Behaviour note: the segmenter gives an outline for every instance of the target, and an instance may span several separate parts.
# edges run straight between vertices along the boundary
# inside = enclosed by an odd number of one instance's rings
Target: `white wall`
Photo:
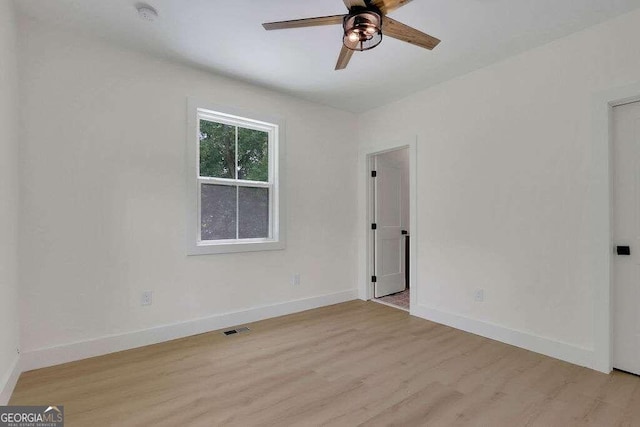
[[[21,264],[23,293],[22,305],[22,344],[26,352],[282,302],[344,292],[355,296],[355,266],[356,179],[357,143],[351,139],[356,129],[353,115],[149,57],[25,20],[20,25],[20,56],[23,103],[24,164],[21,173],[23,195]],[[185,248],[186,218],[186,172],[185,168],[186,104],[188,96],[286,119],[286,145],[287,248],[282,251],[187,257]],[[154,291],[152,307],[140,307],[140,293],[145,290]],[[289,276],[301,273],[301,286],[292,287]]]
[[[17,360],[17,349],[19,344],[18,331],[18,269],[17,258],[18,234],[18,171],[17,106],[16,24],[12,1],[8,0],[0,0],[0,405],[6,400],[3,390],[10,377]]]
[[[506,341],[520,343],[514,336],[529,336],[589,354],[595,347],[596,292],[608,278],[607,149],[593,146],[592,112],[595,93],[640,81],[640,12],[635,12],[361,115],[359,149],[351,139],[355,116],[125,50],[26,20],[21,23],[20,43],[22,134],[20,258],[22,348],[28,352],[261,306],[353,290],[356,279],[355,230],[365,230],[365,224],[356,224],[356,208],[357,155],[384,141],[408,141],[418,135],[418,226],[411,230],[418,247],[417,313],[435,313],[502,329]],[[190,96],[283,117],[287,122],[287,247],[285,251],[194,257],[185,256],[185,154],[186,98]],[[142,309],[139,303],[142,290],[154,290],[154,305]],[[15,227],[15,210],[0,211],[0,223]],[[288,282],[292,273],[301,272],[302,286],[293,288]],[[485,303],[473,302],[475,289],[485,289]],[[2,144],[12,154],[0,157],[0,162],[15,155],[15,145]],[[14,186],[9,185],[8,200],[18,200]],[[7,25],[2,25],[1,42],[6,41]],[[10,177],[12,163],[0,172]]]
[[[593,104],[598,92],[640,81],[640,10],[403,99],[360,116],[360,152],[366,152],[369,144],[418,136],[418,229],[411,232],[418,238],[418,310],[461,325],[479,322],[507,340],[542,338],[571,350],[593,352],[595,341],[595,291],[608,281],[608,172],[606,146],[593,145]],[[474,290],[485,289],[485,303],[474,303]]]

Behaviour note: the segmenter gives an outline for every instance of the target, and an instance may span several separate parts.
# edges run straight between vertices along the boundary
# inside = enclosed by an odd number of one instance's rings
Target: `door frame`
[[[358,164],[358,231],[358,292],[359,298],[366,301],[373,298],[373,284],[371,280],[373,269],[373,232],[370,226],[372,217],[373,197],[373,180],[371,176],[371,167],[374,156],[388,152],[404,149],[408,149],[409,155],[409,192],[410,206],[409,210],[410,240],[409,272],[410,288],[410,313],[413,314],[417,305],[418,291],[417,268],[417,238],[418,234],[417,223],[417,136],[396,139],[381,139],[359,149]]]
[[[609,374],[613,369],[613,317],[612,302],[615,283],[614,268],[614,253],[613,228],[614,224],[613,175],[614,170],[613,157],[613,134],[612,130],[613,108],[625,104],[640,101],[640,82],[629,85],[605,90],[592,95],[592,120],[593,128],[591,146],[591,157],[588,164],[590,193],[589,204],[590,222],[595,233],[594,244],[589,250],[589,255],[594,265],[598,266],[599,273],[593,277],[591,285],[593,292],[593,316],[594,346],[592,368]]]

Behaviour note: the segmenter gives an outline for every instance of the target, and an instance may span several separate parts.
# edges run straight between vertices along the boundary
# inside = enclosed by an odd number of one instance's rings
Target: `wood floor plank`
[[[620,372],[606,375],[498,342],[410,316],[406,312],[375,303],[355,301],[249,324],[251,332],[227,337],[218,331],[155,345],[24,373],[20,377],[10,404],[64,404],[67,426],[106,426],[185,425],[189,426],[318,425],[345,426],[365,425],[494,426],[640,426],[640,378]]]

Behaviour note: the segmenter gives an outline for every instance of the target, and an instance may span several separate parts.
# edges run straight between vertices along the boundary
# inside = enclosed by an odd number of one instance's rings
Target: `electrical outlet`
[[[294,286],[299,286],[300,284],[300,274],[298,273],[296,273],[291,276],[291,285]]]
[[[144,306],[152,305],[152,291],[145,291],[142,293],[141,300],[141,305]]]
[[[479,289],[475,291],[475,293],[474,298],[476,302],[484,302],[484,289]]]

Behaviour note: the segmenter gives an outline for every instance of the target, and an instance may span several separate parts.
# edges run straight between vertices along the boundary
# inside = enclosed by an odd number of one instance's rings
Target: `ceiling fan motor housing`
[[[343,25],[344,31],[343,42],[346,47],[352,50],[361,51],[372,49],[380,44],[382,40],[382,18],[381,14],[373,10],[364,9],[362,10],[354,10],[344,18]]]

